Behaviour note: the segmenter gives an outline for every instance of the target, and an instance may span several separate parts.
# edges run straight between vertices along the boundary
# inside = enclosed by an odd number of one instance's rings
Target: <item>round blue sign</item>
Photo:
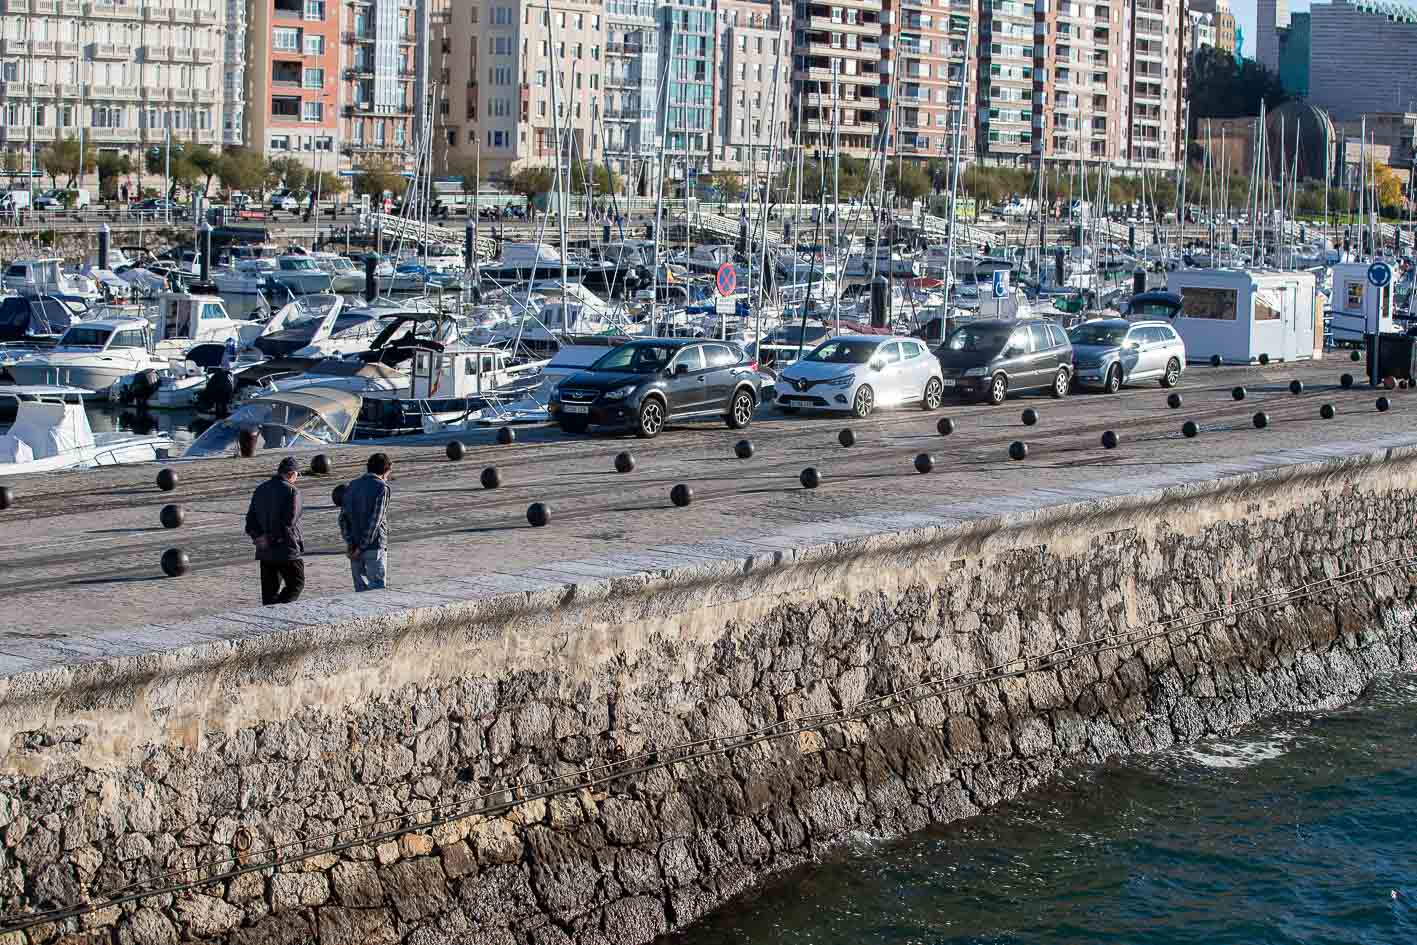
[[[732,296],[736,290],[738,280],[735,267],[730,263],[725,263],[717,270],[716,285],[718,293],[722,296]]]
[[[1387,263],[1381,262],[1374,262],[1369,267],[1367,271],[1367,278],[1370,283],[1376,287],[1381,288],[1386,286],[1391,282],[1392,276],[1392,269]]]

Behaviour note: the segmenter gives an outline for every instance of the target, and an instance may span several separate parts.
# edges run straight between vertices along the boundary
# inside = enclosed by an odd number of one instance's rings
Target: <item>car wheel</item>
[[[662,431],[665,421],[665,412],[663,403],[656,397],[649,397],[644,401],[639,410],[635,432],[637,436],[648,439],[656,436]]]
[[[583,434],[588,430],[589,424],[587,418],[577,417],[562,417],[558,421],[560,427],[564,432],[572,434]]]
[[[991,380],[987,395],[988,401],[991,405],[998,405],[1003,403],[1007,395],[1008,387],[1008,382],[1006,376],[1001,373],[995,375]]]
[[[730,429],[743,429],[751,424],[756,406],[756,400],[748,390],[740,390],[735,393],[731,402],[729,412],[725,417],[725,422]]]
[[[1173,358],[1168,361],[1165,371],[1160,380],[1160,385],[1164,388],[1171,388],[1177,386],[1180,380],[1182,369],[1181,365],[1178,359]]]
[[[1108,394],[1113,394],[1119,392],[1122,382],[1121,366],[1113,364],[1109,369],[1104,382],[1104,392]]]
[[[851,413],[858,418],[868,417],[874,408],[874,392],[870,385],[863,384],[858,389],[853,399]]]
[[[1068,393],[1070,384],[1070,372],[1065,368],[1059,368],[1052,385],[1050,393],[1056,399],[1060,399],[1066,397]]]
[[[922,406],[925,411],[932,411],[938,409],[941,405],[943,394],[943,383],[937,378],[931,378],[927,383],[924,393]]]

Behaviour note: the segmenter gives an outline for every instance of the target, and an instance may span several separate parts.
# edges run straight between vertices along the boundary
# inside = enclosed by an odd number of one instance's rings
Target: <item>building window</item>
[[[498,6],[493,8],[493,25],[502,26],[509,26],[513,24],[513,9],[509,6]]]
[[[318,35],[304,37],[304,50],[306,55],[315,56],[323,55],[325,52],[325,37]]]
[[[271,136],[269,149],[273,151],[282,151],[289,150],[289,136]]]
[[[324,0],[305,0],[304,7],[304,19],[308,21],[323,21],[325,18],[325,5]]]
[[[305,68],[303,75],[303,84],[306,89],[319,89],[323,88],[324,82],[324,72],[323,68]]]
[[[299,120],[301,113],[300,105],[301,101],[298,97],[282,96],[273,96],[271,100],[271,116],[277,118],[291,120]]]
[[[272,30],[273,48],[277,50],[299,52],[301,48],[301,31],[295,28],[277,27]]]

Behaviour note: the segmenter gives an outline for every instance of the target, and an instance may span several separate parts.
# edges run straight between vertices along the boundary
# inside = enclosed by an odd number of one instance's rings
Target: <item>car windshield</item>
[[[679,346],[648,344],[630,344],[616,348],[603,356],[591,365],[591,370],[626,372],[640,374],[650,374],[665,369],[675,353],[679,350]]]
[[[1075,345],[1108,346],[1118,346],[1122,344],[1126,336],[1127,326],[1112,324],[1082,324],[1072,329],[1069,333],[1070,340]]]
[[[817,348],[808,355],[805,360],[818,362],[852,364],[864,364],[868,362],[878,346],[880,342],[853,340],[847,341],[835,340],[826,343]]]
[[[993,353],[1002,348],[1011,333],[1012,326],[1005,324],[993,324],[991,325],[967,325],[959,328],[949,335],[943,346],[947,351]]]

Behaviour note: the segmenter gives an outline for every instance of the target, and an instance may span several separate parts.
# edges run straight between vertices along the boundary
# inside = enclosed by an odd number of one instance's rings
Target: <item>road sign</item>
[[[1007,293],[1008,282],[1007,278],[1008,274],[1006,270],[999,269],[993,271],[993,297],[997,299],[1002,299],[1006,297]]]
[[[725,263],[717,270],[716,285],[718,293],[722,296],[732,296],[736,290],[738,278],[735,267],[730,263]]]
[[[735,315],[737,311],[737,300],[729,297],[719,297],[715,303],[715,308],[716,314],[723,315]]]
[[[1382,262],[1374,262],[1368,267],[1367,276],[1368,282],[1374,286],[1380,288],[1387,286],[1392,280],[1392,270],[1389,264]]]

